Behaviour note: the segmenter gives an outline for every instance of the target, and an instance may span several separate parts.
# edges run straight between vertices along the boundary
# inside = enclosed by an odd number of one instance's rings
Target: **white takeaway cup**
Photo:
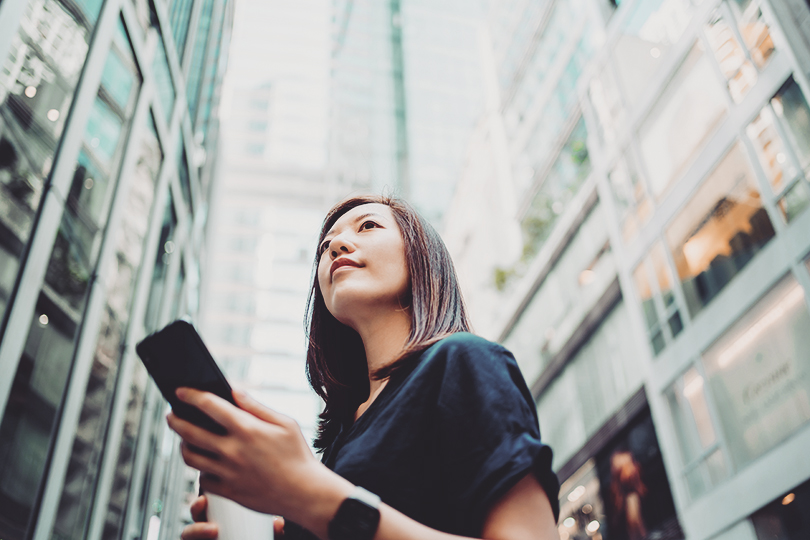
[[[273,516],[257,512],[244,507],[239,504],[228,499],[214,494],[205,493],[208,501],[207,510],[208,520],[218,525],[219,531],[218,540],[273,540]]]

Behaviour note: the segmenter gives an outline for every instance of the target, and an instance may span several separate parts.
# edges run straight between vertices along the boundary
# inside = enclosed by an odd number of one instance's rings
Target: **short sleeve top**
[[[541,441],[535,404],[512,354],[501,346],[468,333],[457,333],[443,339],[425,350],[409,369],[395,373],[363,415],[352,424],[343,426],[333,443],[324,452],[323,461],[328,467],[353,483],[379,495],[383,502],[427,526],[447,533],[466,536],[479,536],[489,509],[526,474],[533,473],[547,494],[556,520],[559,516],[558,481],[551,468],[552,450]]]

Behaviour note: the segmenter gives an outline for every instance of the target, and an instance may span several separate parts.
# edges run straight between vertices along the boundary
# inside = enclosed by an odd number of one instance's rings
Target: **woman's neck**
[[[391,363],[402,351],[409,338],[411,327],[411,317],[409,309],[396,309],[367,319],[356,328],[363,342],[368,367],[371,395],[379,388],[383,381],[372,379],[371,374]]]

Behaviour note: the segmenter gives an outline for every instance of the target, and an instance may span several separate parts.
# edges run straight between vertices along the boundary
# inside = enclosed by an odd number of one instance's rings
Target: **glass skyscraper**
[[[562,480],[560,538],[673,538],[756,540],[810,535],[810,463],[806,452],[810,435],[810,134],[810,6],[797,0],[511,0],[490,2],[488,17],[492,47],[487,79],[498,94],[470,141],[469,159],[447,219],[446,234],[466,292],[476,329],[512,349],[535,396],[543,437],[555,451],[553,466]]]
[[[79,0],[4,0],[0,5],[0,283],[0,538],[176,538],[182,518],[179,506],[194,482],[180,466],[177,446],[164,424],[165,405],[134,353],[135,342],[179,315],[197,315],[200,259],[218,126],[216,110],[231,24],[231,3],[226,0]]]

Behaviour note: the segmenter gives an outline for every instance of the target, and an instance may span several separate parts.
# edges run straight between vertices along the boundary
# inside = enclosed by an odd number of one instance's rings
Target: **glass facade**
[[[494,62],[491,81],[501,89],[498,117],[480,130],[467,152],[494,156],[488,170],[467,169],[460,182],[488,194],[478,199],[457,193],[459,209],[445,233],[465,290],[476,331],[501,341],[513,351],[537,401],[542,435],[555,450],[554,466],[563,480],[561,538],[737,538],[735,531],[749,531],[749,536],[791,538],[791,506],[810,475],[810,465],[785,468],[785,461],[804,454],[809,435],[806,366],[810,284],[810,193],[807,152],[810,142],[810,81],[807,77],[810,6],[791,0],[654,0],[543,2],[515,1],[489,3]],[[649,404],[673,510],[654,536],[646,516],[618,533],[609,507],[616,494],[598,486],[610,480],[605,442],[631,430],[642,401]],[[624,446],[619,465],[629,471],[642,462]],[[486,245],[473,241],[472,231],[499,230]],[[577,282],[601,284],[594,295],[576,293]],[[652,495],[636,488],[637,502],[643,509]]]
[[[154,279],[152,258],[162,224],[155,206],[177,204],[167,193],[200,193],[200,170],[190,170],[185,151],[176,143],[168,152],[184,162],[164,170],[165,141],[183,140],[169,121],[174,112],[174,81],[185,77],[178,67],[183,53],[173,43],[163,43],[157,28],[163,21],[178,43],[193,35],[207,47],[209,39],[223,40],[223,33],[202,38],[188,24],[193,2],[175,2],[169,7],[134,0],[130,11],[102,1],[6,0],[20,6],[21,19],[0,18],[0,32],[12,37],[0,54],[4,61],[0,82],[0,315],[3,319],[0,370],[6,374],[0,388],[0,537],[8,540],[36,537],[69,538],[146,538],[150,516],[160,515],[155,501],[182,499],[182,492],[168,483],[158,490],[152,478],[156,461],[147,457],[150,441],[169,441],[161,422],[163,401],[150,385],[131,347],[151,328],[157,327],[184,308],[186,282],[179,255],[194,260],[200,251],[186,236],[173,238],[174,259],[159,258],[158,278]],[[190,220],[190,196],[185,208],[169,214]],[[166,521],[166,527],[177,531],[178,518]],[[145,49],[148,41],[158,44],[155,51]],[[170,13],[170,20],[161,21],[162,13]]]

